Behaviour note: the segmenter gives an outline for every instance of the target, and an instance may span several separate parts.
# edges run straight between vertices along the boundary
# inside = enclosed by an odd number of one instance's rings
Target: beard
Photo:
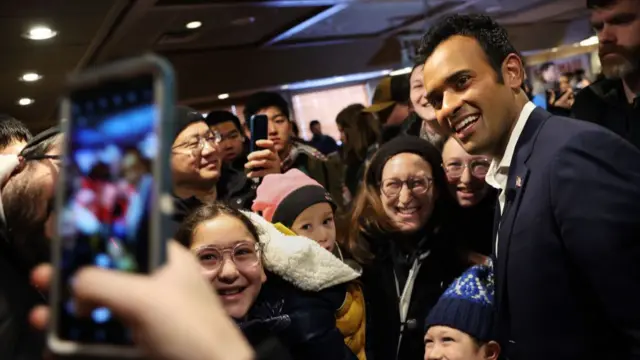
[[[599,50],[599,54],[601,61],[602,71],[606,78],[611,79],[620,79],[639,72],[640,70],[640,46],[628,48],[616,45],[603,44]],[[615,54],[615,57],[610,56],[606,57],[610,54]]]
[[[15,260],[29,269],[40,263],[49,261],[50,257],[49,241],[45,235],[45,227],[46,219],[53,208],[53,199],[46,200],[46,213],[42,215],[38,209],[38,205],[43,203],[43,190],[36,186],[30,186],[26,178],[15,183],[9,183],[3,191],[2,199],[11,250],[19,258]]]

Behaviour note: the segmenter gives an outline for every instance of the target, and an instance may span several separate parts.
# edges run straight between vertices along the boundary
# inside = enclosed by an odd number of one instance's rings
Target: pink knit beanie
[[[274,174],[266,175],[257,189],[257,195],[252,207],[253,212],[260,212],[263,217],[268,221],[274,223],[281,223],[289,228],[302,211],[311,206],[323,202],[328,202],[335,210],[335,205],[331,197],[322,185],[299,170],[294,168],[283,174]]]

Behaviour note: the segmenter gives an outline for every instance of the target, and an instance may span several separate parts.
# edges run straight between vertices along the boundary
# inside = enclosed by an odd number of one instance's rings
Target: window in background
[[[338,113],[347,106],[356,103],[360,103],[366,106],[370,103],[368,96],[366,86],[362,84],[325,90],[301,93],[292,96],[293,107],[295,118],[300,129],[301,137],[307,140],[311,138],[309,127],[309,123],[313,120],[318,120],[321,124],[324,135],[332,136],[338,141],[340,137],[335,120]]]

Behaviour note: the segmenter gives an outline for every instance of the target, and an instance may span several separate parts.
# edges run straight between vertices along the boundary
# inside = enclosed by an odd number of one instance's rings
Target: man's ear
[[[487,360],[497,360],[499,357],[501,350],[501,348],[499,344],[495,341],[489,341],[489,342],[483,345],[482,348],[483,354],[483,358]]]
[[[518,55],[512,53],[507,56],[503,62],[501,70],[504,84],[513,89],[518,89],[522,86],[524,79],[524,69],[522,61]]]

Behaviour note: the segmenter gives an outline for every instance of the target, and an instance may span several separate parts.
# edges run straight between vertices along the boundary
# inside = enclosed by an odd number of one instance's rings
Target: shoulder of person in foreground
[[[571,263],[584,276],[612,326],[627,337],[625,344],[632,344],[640,354],[640,312],[637,307],[640,302],[640,217],[640,150],[612,132],[591,123],[572,121],[577,129],[564,145],[559,148],[549,165],[550,199],[561,239]]]

